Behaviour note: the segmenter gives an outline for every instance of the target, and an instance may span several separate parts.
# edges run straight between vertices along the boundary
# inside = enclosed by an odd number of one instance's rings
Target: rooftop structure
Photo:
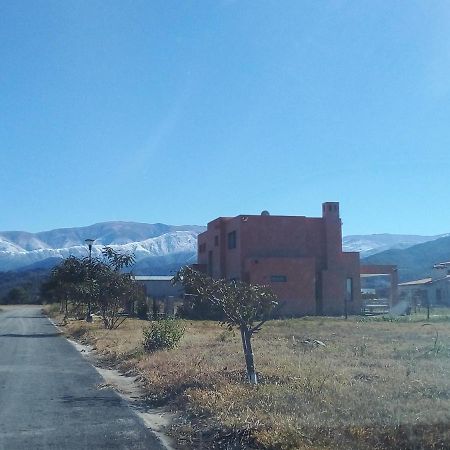
[[[198,236],[198,258],[199,268],[214,278],[232,279],[270,286],[284,306],[281,312],[288,315],[324,314],[331,315],[343,314],[347,308],[348,313],[359,313],[361,308],[360,289],[360,269],[359,252],[342,252],[342,225],[339,212],[339,202],[327,202],[322,205],[322,217],[288,216],[274,216],[265,211],[260,215],[241,215],[234,217],[220,217],[208,223],[207,230]]]

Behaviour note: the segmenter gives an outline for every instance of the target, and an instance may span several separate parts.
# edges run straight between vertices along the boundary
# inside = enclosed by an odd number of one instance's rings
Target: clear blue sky
[[[450,232],[450,30],[450,2],[420,1],[182,0],[141,1],[83,0],[45,1],[1,0],[0,5],[0,230],[36,231],[116,220],[181,224],[204,224],[218,215],[257,214],[265,208],[273,214],[320,216],[322,201],[340,201],[345,234],[392,232],[430,234]]]

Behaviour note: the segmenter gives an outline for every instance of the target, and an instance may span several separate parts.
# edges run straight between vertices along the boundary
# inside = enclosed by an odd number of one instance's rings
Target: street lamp
[[[92,284],[91,275],[92,250],[92,246],[95,240],[93,239],[85,239],[85,242],[88,247],[89,251],[89,259],[88,274],[90,286],[88,298],[88,309],[86,317],[86,322],[92,322],[91,309]]]

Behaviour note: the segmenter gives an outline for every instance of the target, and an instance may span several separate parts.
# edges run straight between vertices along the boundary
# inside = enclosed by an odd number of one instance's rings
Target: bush
[[[177,312],[178,317],[190,320],[211,320],[220,321],[224,320],[224,315],[223,310],[219,307],[212,304],[208,301],[196,296],[185,297],[183,304],[178,307]]]
[[[184,334],[185,330],[184,324],[180,320],[170,319],[164,319],[157,321],[153,321],[149,327],[143,330],[143,346],[145,351],[149,353],[159,350],[170,349],[175,348]]]
[[[148,305],[146,301],[144,300],[140,300],[137,302],[136,309],[136,313],[139,319],[147,320],[148,318]]]

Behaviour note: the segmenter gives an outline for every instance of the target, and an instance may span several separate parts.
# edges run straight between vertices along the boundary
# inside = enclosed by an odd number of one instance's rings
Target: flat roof
[[[435,268],[446,268],[450,266],[450,262],[441,262],[436,264],[432,267]]]
[[[388,273],[376,273],[374,274],[360,274],[360,277],[363,278],[377,277],[382,276],[389,276],[392,274]],[[360,253],[358,252],[352,252],[355,253]]]
[[[131,277],[136,281],[170,281],[175,277],[173,276],[165,276],[153,275],[155,276],[147,275],[136,275]]]
[[[420,285],[431,284],[443,281],[445,280],[450,281],[450,275],[446,275],[445,277],[439,278],[433,280],[431,277],[423,279],[406,282],[400,284],[397,286],[405,286]]]
[[[418,285],[422,285],[430,283],[432,280],[432,278],[430,276],[429,278],[419,279],[421,280],[416,280],[408,282],[401,283],[397,286],[407,286]]]

